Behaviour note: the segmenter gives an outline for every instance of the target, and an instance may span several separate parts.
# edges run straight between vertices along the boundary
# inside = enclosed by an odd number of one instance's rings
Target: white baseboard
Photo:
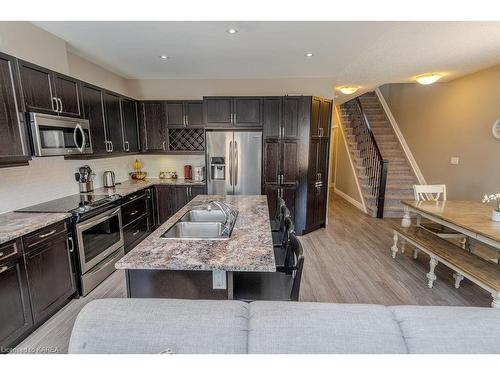
[[[366,213],[362,203],[356,200],[347,194],[340,190],[336,187],[334,185],[334,193],[335,193],[350,203],[354,206],[359,209],[363,212]]]
[[[405,139],[390,109],[379,88],[378,87],[374,90],[381,104],[398,139],[399,143],[400,143],[409,162],[412,169],[420,184],[427,184],[425,179]]]

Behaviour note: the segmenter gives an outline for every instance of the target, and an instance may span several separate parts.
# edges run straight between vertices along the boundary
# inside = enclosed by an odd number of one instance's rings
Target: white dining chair
[[[413,185],[414,195],[416,201],[446,201],[447,199],[446,185],[442,184],[437,185]],[[441,224],[433,222],[421,222],[421,217],[417,216],[417,225],[431,232],[444,239],[459,239],[462,247],[466,249],[466,236],[462,233],[456,231]],[[418,250],[414,254],[414,258],[417,258]]]

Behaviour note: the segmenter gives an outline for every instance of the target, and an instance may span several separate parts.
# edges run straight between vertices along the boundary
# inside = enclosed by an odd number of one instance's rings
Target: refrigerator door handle
[[[239,158],[238,154],[239,152],[238,148],[238,144],[235,140],[234,142],[234,164],[235,162],[234,171],[234,185],[237,186],[238,178],[238,170]]]
[[[233,186],[233,141],[230,141],[229,146],[229,180],[230,186]]]

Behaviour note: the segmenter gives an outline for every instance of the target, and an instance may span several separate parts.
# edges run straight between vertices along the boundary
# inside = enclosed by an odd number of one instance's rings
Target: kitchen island
[[[232,299],[233,272],[276,272],[268,208],[266,196],[229,196],[199,195],[180,210],[120,260],[116,263],[115,267],[126,271],[128,297],[161,298],[224,299]],[[178,222],[185,214],[192,210],[206,210],[210,201],[219,201],[239,212],[229,239],[192,239],[162,238],[162,235]]]

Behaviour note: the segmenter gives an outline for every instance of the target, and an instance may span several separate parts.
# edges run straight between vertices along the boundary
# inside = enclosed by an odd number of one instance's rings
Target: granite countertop
[[[204,181],[198,181],[183,179],[169,179],[149,178],[144,180],[128,180],[120,183],[113,188],[105,188],[103,187],[95,189],[91,194],[97,195],[102,194],[109,194],[107,195],[118,194],[124,196],[145,188],[157,185],[176,186],[205,186],[206,182]]]
[[[188,270],[258,271],[265,272],[272,272],[276,271],[269,215],[266,196],[217,196],[199,195],[180,210],[114,265],[118,269]],[[187,240],[163,239],[159,237],[174,224],[189,210],[198,206],[206,207],[210,200],[220,200],[239,212],[231,237],[227,240]]]
[[[65,219],[71,217],[71,213],[39,213],[9,212],[0,215],[0,244],[9,241],[57,222]],[[124,196],[145,188],[156,185],[183,186],[205,185],[205,181],[198,181],[182,179],[168,179],[150,178],[142,181],[136,180],[129,180],[125,181],[113,188],[105,188],[103,187],[95,189],[90,195],[117,194]]]
[[[52,224],[69,218],[72,215],[68,213],[29,213],[7,212],[9,213],[0,214],[0,244],[17,238]]]

